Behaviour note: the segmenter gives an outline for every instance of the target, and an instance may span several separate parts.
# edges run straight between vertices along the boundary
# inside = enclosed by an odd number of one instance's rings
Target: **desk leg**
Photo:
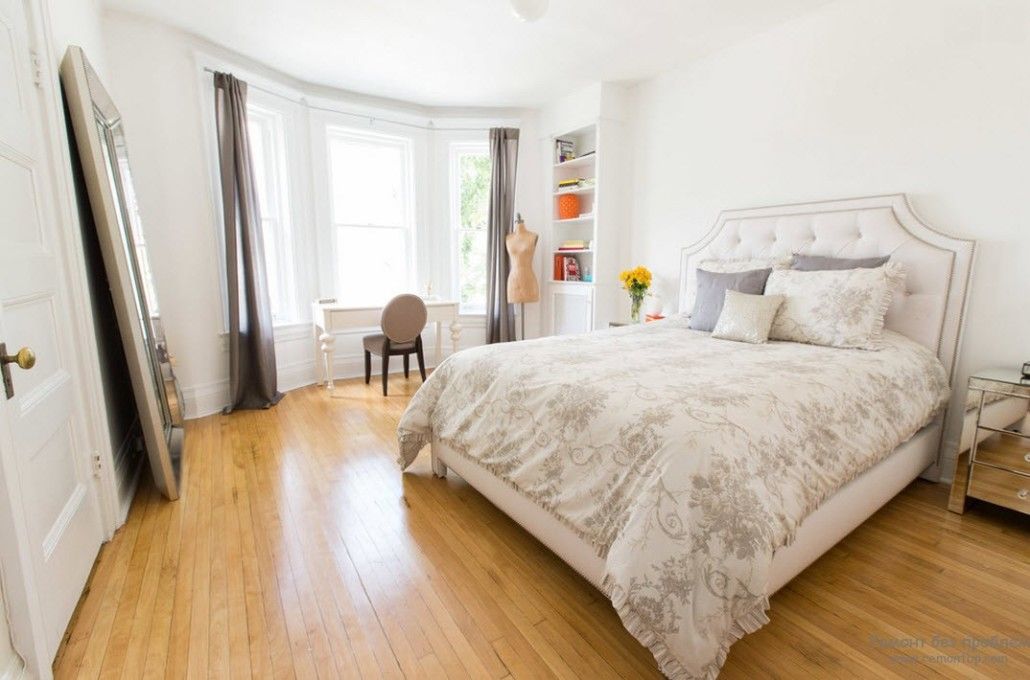
[[[450,325],[452,345],[452,353],[457,353],[459,349],[459,343],[462,330],[461,325],[456,318]]]
[[[435,364],[438,365],[442,360],[442,341],[443,321],[437,321],[436,324],[435,359]]]
[[[323,366],[323,375],[325,379],[325,387],[331,392],[334,388],[333,361],[333,356],[335,340],[334,336],[328,333],[322,333],[319,337]]]
[[[316,321],[313,325],[313,353],[315,364],[314,369],[317,384],[323,384],[325,380],[324,367],[324,363],[320,340],[323,330]]]

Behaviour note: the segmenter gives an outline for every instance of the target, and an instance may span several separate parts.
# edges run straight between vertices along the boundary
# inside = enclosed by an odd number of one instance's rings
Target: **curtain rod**
[[[256,89],[265,93],[294,103],[298,103],[310,109],[354,117],[368,120],[370,125],[378,122],[430,131],[453,132],[488,132],[490,127],[436,127],[431,120],[429,125],[422,125],[414,123],[393,120],[376,116],[315,105],[310,104],[305,98],[296,99],[284,94],[248,82],[247,87]],[[202,70],[212,74],[219,72],[206,66]]]

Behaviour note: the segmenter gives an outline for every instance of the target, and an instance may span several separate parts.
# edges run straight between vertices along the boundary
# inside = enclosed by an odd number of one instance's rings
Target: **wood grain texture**
[[[406,475],[397,471],[394,427],[419,381],[391,377],[390,398],[360,381],[341,382],[333,395],[314,386],[289,393],[277,408],[189,421],[183,497],[166,503],[151,484],[143,484],[124,527],[105,545],[53,666],[56,678],[523,678],[657,678],[650,654],[630,637],[603,596],[459,478],[433,479],[427,450]],[[1030,677],[1030,644],[1026,613],[1030,608],[1030,527],[1025,516],[973,501],[964,516],[946,512],[948,488],[918,481],[772,598],[771,624],[734,645],[722,678],[927,677]],[[1022,645],[1000,649],[970,649],[963,639],[1024,640]]]

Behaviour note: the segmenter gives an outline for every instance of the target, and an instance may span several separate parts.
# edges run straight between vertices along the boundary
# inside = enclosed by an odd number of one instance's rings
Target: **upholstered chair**
[[[372,353],[382,357],[382,395],[387,396],[389,363],[390,356],[402,355],[405,379],[409,377],[409,358],[411,354],[416,354],[421,377],[424,383],[426,375],[421,333],[427,323],[427,311],[423,300],[415,294],[401,294],[389,301],[383,310],[381,317],[381,333],[363,337],[365,361],[365,382],[369,385],[371,377],[371,359]]]

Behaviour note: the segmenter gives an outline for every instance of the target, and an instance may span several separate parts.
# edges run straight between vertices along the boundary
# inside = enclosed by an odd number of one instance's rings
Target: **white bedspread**
[[[652,651],[667,677],[711,678],[718,674],[732,641],[766,623],[766,582],[775,550],[790,543],[800,522],[835,491],[888,454],[931,420],[949,395],[945,371],[930,350],[888,331],[882,351],[838,349],[783,342],[753,345],[714,339],[707,334],[688,330],[684,319],[677,319],[589,334],[473,348],[452,356],[438,368],[411,401],[399,425],[401,467],[407,467],[432,436],[486,468],[574,530],[606,559],[605,589],[628,630]]]

